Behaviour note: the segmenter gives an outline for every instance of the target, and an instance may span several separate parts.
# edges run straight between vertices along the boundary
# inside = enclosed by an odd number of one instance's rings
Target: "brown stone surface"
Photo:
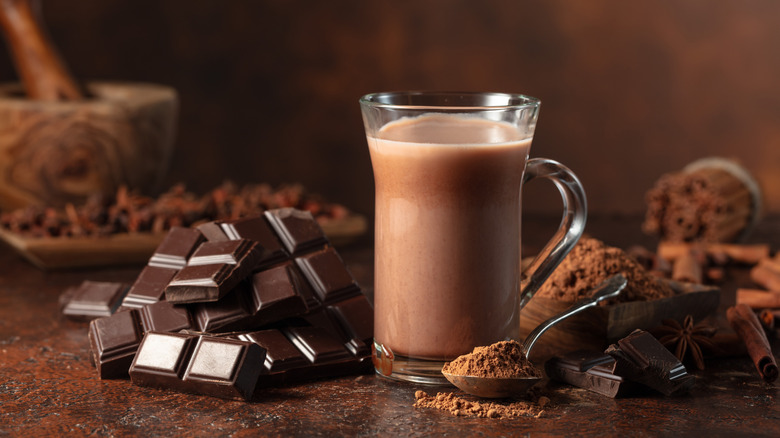
[[[5,246],[0,244],[0,435],[59,435],[66,433],[123,436],[133,435],[174,436],[255,436],[259,435],[306,436],[320,433],[327,436],[381,435],[392,436],[406,435],[499,436],[545,433],[550,435],[601,434],[608,436],[642,433],[652,435],[777,436],[780,432],[780,389],[762,382],[748,357],[707,361],[707,370],[696,373],[696,386],[688,396],[669,398],[652,393],[624,399],[611,399],[582,390],[550,382],[542,383],[536,392],[551,399],[542,418],[501,419],[457,417],[443,411],[413,408],[416,390],[438,393],[439,389],[387,381],[372,375],[354,376],[264,390],[256,402],[246,403],[138,387],[125,380],[100,381],[90,363],[86,324],[68,321],[58,315],[57,296],[65,287],[75,285],[87,278],[98,281],[131,281],[140,269],[115,269],[45,273],[28,264]],[[630,219],[590,219],[589,233],[622,247],[641,240],[640,217]],[[368,245],[339,250],[361,285],[371,283],[371,250]],[[780,220],[765,224],[757,236],[773,236],[773,248],[780,246]],[[733,304],[733,286],[726,285],[722,306]],[[526,232],[544,229],[532,220],[525,220]],[[745,272],[732,274],[732,282],[747,277]]]

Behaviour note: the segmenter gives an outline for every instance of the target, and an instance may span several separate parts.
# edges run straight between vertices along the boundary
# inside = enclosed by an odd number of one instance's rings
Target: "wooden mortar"
[[[72,77],[45,30],[38,0],[0,0],[0,24],[22,84],[0,84],[0,209],[13,209],[36,203],[52,206],[61,206],[69,202],[80,203],[92,194],[114,194],[121,184],[148,194],[156,189],[165,173],[172,151],[178,107],[177,93],[171,88],[158,85],[134,83],[89,83],[82,86]]]
[[[178,99],[175,90],[166,86],[138,83],[111,83],[93,82],[85,86],[91,97],[83,100],[53,101],[30,100],[25,97],[19,84],[0,84],[0,209],[13,209],[36,203],[53,206],[61,206],[68,202],[80,203],[93,193],[114,194],[121,184],[148,194],[158,187],[167,169],[173,148],[178,108]]]

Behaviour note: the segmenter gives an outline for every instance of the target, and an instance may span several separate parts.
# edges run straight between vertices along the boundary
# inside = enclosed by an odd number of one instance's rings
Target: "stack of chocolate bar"
[[[101,378],[129,377],[136,384],[229,398],[251,400],[256,389],[268,385],[369,371],[371,367],[369,346],[373,335],[373,308],[310,213],[288,208],[267,211],[263,216],[205,223],[195,228],[172,228],[129,290],[116,283],[92,283],[70,292],[64,308],[87,308],[94,315],[111,313],[112,304],[122,300],[117,312],[90,322],[89,334],[94,362]],[[98,286],[105,293],[101,303],[95,290]]]

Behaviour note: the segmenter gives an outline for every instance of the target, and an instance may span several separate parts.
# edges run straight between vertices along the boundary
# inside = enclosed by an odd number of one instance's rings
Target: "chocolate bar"
[[[216,242],[205,242],[193,253],[186,266],[181,269],[166,287],[165,294],[166,300],[176,303],[209,302],[217,300],[232,290],[239,282],[247,277],[256,264],[262,249],[257,243],[246,239],[236,241]]]
[[[128,291],[128,287],[126,284],[113,282],[104,282],[84,281],[77,287],[67,289],[62,295],[61,311],[66,316],[73,319],[84,320],[88,320],[96,318],[109,316],[117,310],[125,295]]]
[[[264,372],[265,349],[255,343],[223,337],[199,336],[189,334],[173,333],[147,332],[128,371],[132,382],[137,385],[164,388],[230,399],[252,400],[259,376]]]
[[[196,229],[180,227],[172,227],[158,246],[147,265],[175,269],[180,269],[185,266],[188,258],[193,252],[204,240],[203,235]]]
[[[270,210],[265,212],[265,216],[268,221],[283,244],[288,253],[292,255],[297,255],[310,248],[323,246],[327,244],[327,240],[322,230],[310,212],[298,210],[291,208],[282,208],[275,210]]]
[[[688,374],[684,365],[655,338],[648,332],[641,330],[636,330],[630,334],[609,347],[605,352],[616,359],[615,373],[625,377],[633,381],[641,383],[666,395],[679,395],[687,392],[694,386],[695,377]]]
[[[123,300],[121,306],[123,309],[134,308],[140,308],[148,304],[152,304],[159,301],[164,298],[165,289],[178,271],[177,269],[167,268],[148,265],[141,272]]]
[[[622,397],[636,392],[638,386],[619,375],[615,374],[615,359],[608,355],[599,352],[577,351],[558,357],[552,358],[545,363],[545,370],[548,377],[566,383],[613,398]]]
[[[111,316],[93,320],[90,324],[88,335],[90,340],[93,360],[101,379],[119,378],[126,377],[130,365],[145,332],[153,330],[174,331],[193,328],[192,319],[186,309],[166,301],[161,301],[138,309],[130,309],[119,312]]]

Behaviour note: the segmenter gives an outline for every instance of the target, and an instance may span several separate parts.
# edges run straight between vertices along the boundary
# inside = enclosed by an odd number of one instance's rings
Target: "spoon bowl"
[[[538,377],[529,376],[504,378],[484,377],[451,374],[441,371],[448,381],[466,393],[484,398],[505,398],[521,396],[542,379]],[[528,358],[533,345],[544,332],[559,322],[588,308],[597,305],[600,301],[617,296],[625,288],[627,281],[623,275],[616,274],[605,281],[600,285],[591,297],[585,298],[577,302],[564,312],[549,319],[541,324],[527,336],[522,345],[523,355]]]
[[[457,375],[443,372],[441,373],[454,385],[466,393],[484,398],[506,398],[523,395],[532,387],[543,379],[536,377],[491,378],[481,377]]]

